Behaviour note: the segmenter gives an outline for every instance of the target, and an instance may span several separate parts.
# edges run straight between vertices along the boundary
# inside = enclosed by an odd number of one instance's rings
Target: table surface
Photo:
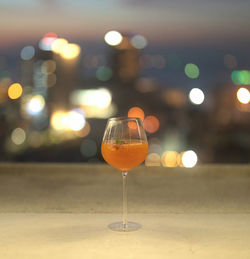
[[[175,214],[130,214],[129,219],[142,224],[142,228],[138,231],[126,233],[116,232],[109,230],[107,226],[110,223],[120,219],[120,214],[67,214],[63,213],[49,214],[39,213],[35,214],[25,213],[9,213],[0,215],[0,258],[9,259],[15,258],[21,259],[32,258],[41,259],[56,258],[67,259],[111,258],[155,259],[168,258],[172,259],[189,258],[205,259],[209,258],[242,259],[250,259],[250,214],[191,214],[187,213]]]
[[[177,168],[173,169],[153,167],[149,168],[141,166],[130,172],[128,180],[129,204],[129,220],[141,223],[143,227],[138,231],[127,233],[114,232],[107,228],[107,224],[121,219],[121,175],[115,170],[105,165],[25,164],[0,164],[0,258],[8,259],[49,258],[85,258],[197,258],[250,258],[250,165],[232,165],[202,166],[191,169]]]

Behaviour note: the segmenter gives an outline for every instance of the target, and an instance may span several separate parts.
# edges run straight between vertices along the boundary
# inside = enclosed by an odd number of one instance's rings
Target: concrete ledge
[[[108,165],[101,164],[0,164],[0,213],[19,212],[52,213],[56,212],[79,213],[119,213],[121,209],[121,201],[122,181],[120,173]],[[206,165],[196,167],[192,169],[178,168],[148,167],[141,166],[129,172],[128,181],[128,189],[129,213],[250,213],[250,165]]]
[[[221,258],[226,259],[248,259],[250,255],[250,230],[249,226],[250,218],[250,214],[129,214],[130,219],[142,224],[142,229],[134,232],[124,233],[111,231],[106,227],[110,223],[119,220],[121,215],[113,214],[66,214],[62,213],[50,214],[11,214],[0,214],[0,258],[9,259],[17,258],[22,259],[32,258],[41,259],[56,258],[65,259],[77,259],[81,258],[88,259],[101,259],[106,258],[113,259],[163,259],[167,258],[176,259],[184,258],[201,259]]]

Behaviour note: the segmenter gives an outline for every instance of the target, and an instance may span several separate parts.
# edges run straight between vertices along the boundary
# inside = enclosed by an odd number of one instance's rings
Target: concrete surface
[[[67,214],[63,213],[49,214],[11,214],[0,214],[0,258],[9,259],[46,259],[50,258],[57,259],[91,259],[118,259],[183,259],[209,259],[225,259],[250,259],[250,214],[244,214],[131,214],[129,219],[139,222],[143,225],[142,229],[135,232],[123,233],[110,231],[107,227],[109,223],[117,220],[121,216],[116,214]]]
[[[121,174],[114,169],[106,165],[44,164],[0,164],[0,259],[51,259],[107,258],[158,259],[200,258],[250,259],[250,165],[216,165],[198,166],[192,169],[177,168],[173,169],[154,167],[139,167],[129,173],[128,183],[129,203],[129,220],[142,224],[143,228],[135,232],[124,233],[114,232],[107,228],[108,224],[121,219]]]
[[[107,165],[97,165],[85,164],[81,165],[67,164],[0,164],[0,212],[40,212],[101,213],[119,213],[121,209],[122,180],[119,172]],[[178,168],[148,167],[141,166],[128,173],[128,203],[130,213],[237,213],[250,213],[250,165],[226,166],[212,166],[200,166],[192,169]]]

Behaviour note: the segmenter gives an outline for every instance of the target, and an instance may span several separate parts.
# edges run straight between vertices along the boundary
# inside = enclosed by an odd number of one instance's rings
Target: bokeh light
[[[250,93],[248,89],[241,87],[237,92],[237,98],[240,103],[244,104],[248,104],[250,100]]]
[[[51,121],[50,121],[52,128],[54,128],[56,130],[68,130],[79,131],[83,129],[85,125],[86,122],[85,117],[83,113],[80,109],[75,109],[69,112],[59,111],[53,113],[51,117]]]
[[[143,125],[146,131],[150,133],[156,133],[159,128],[160,124],[158,118],[154,116],[146,116],[143,122]]]
[[[58,112],[54,112],[51,117],[51,121],[50,121],[52,128],[54,128],[56,130],[62,130],[66,129],[68,124],[68,120],[67,113],[62,111],[56,111]]]
[[[183,166],[187,168],[191,168],[195,166],[198,160],[198,158],[195,152],[191,150],[189,150],[184,152],[183,153],[181,159]]]
[[[128,113],[128,117],[134,117],[139,118],[143,121],[144,120],[144,116],[145,116],[144,112],[141,108],[137,107],[133,107],[129,109]]]
[[[35,48],[32,46],[26,46],[21,50],[20,55],[21,59],[26,61],[30,60],[34,57],[35,53]]]
[[[48,32],[50,33],[46,33],[40,41],[39,44],[39,48],[42,50],[46,51],[50,51],[51,49],[52,44],[57,38],[57,34],[53,32]]]
[[[234,84],[239,85],[250,85],[250,71],[246,70],[240,70],[242,71],[236,70],[234,70],[231,75],[231,78]]]
[[[24,130],[21,128],[17,128],[13,130],[11,134],[11,139],[14,144],[19,145],[23,144],[26,138],[26,134]]]
[[[108,81],[112,76],[112,72],[111,68],[110,68],[106,66],[102,66],[98,68],[96,72],[96,78],[101,81]]]
[[[150,167],[151,166],[161,166],[161,158],[159,154],[157,153],[152,153],[148,154],[145,160],[145,165]]]
[[[56,74],[54,73],[50,73],[52,74],[48,74],[47,77],[47,87],[52,87],[56,84],[57,78]]]
[[[194,88],[190,91],[189,96],[189,98],[192,103],[198,105],[202,104],[204,102],[205,96],[202,90],[198,88]]]
[[[161,159],[162,165],[165,167],[177,167],[178,165],[178,153],[175,151],[166,151],[162,154]]]
[[[108,89],[104,88],[100,88],[98,89],[78,90],[75,91],[71,94],[70,99],[72,104],[86,106],[92,106],[100,108],[106,108],[111,104],[112,98],[111,92]]]
[[[145,37],[141,35],[136,35],[132,37],[131,40],[131,44],[137,49],[142,49],[146,47],[148,43]]]
[[[68,59],[68,60],[77,58],[80,54],[81,50],[80,46],[76,44],[70,43],[71,44],[67,44],[63,46],[60,53],[61,55],[61,57],[65,58],[63,59]]]
[[[68,117],[68,127],[73,130],[76,131],[78,131],[84,128],[85,124],[85,118],[83,114],[77,111],[73,110],[74,111],[69,112]]]
[[[106,33],[104,37],[105,42],[109,45],[114,46],[118,45],[122,42],[123,36],[117,31],[110,31]]]
[[[53,60],[47,60],[43,62],[41,66],[41,69],[42,73],[48,75],[54,73],[56,69],[56,62]]]
[[[68,41],[66,39],[62,38],[60,38],[56,39],[56,40],[52,42],[51,48],[54,53],[59,54],[61,53],[63,48],[68,44]]]
[[[131,43],[127,37],[123,36],[122,41],[117,45],[115,45],[116,48],[120,50],[126,50],[133,49],[133,47]]]
[[[87,136],[90,132],[91,131],[91,127],[89,123],[87,122],[89,121],[85,121],[85,125],[83,129],[75,132],[77,135],[77,136],[82,138]]]
[[[186,76],[192,79],[198,78],[199,76],[199,69],[197,65],[190,63],[188,65],[187,63],[184,70],[186,75]]]
[[[42,111],[45,105],[45,101],[43,96],[41,95],[36,95],[32,97],[27,103],[26,109],[28,114],[32,115],[36,115]]]
[[[18,83],[13,83],[13,84],[9,86],[8,91],[8,95],[10,99],[19,99],[17,98],[21,97],[23,90],[22,86]]]
[[[85,157],[92,157],[96,155],[97,151],[97,145],[95,141],[91,139],[87,139],[85,140],[81,143],[80,150],[81,154]]]

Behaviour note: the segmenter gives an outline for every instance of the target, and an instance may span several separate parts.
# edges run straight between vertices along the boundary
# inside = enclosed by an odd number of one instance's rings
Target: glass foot
[[[142,225],[138,223],[132,222],[128,222],[127,225],[124,225],[121,221],[119,222],[115,222],[108,225],[109,228],[114,231],[124,232],[128,232],[135,231],[143,227],[142,226]]]

